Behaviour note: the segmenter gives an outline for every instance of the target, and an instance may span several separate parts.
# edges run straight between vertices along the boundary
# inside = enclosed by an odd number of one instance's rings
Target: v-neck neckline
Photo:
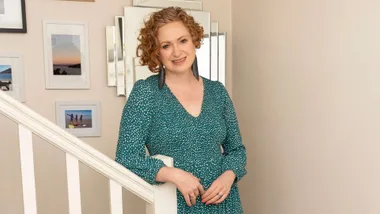
[[[190,116],[191,118],[196,119],[200,118],[204,109],[204,105],[206,96],[206,87],[205,78],[201,77],[200,75],[200,78],[202,78],[203,90],[203,95],[202,99],[201,108],[199,114],[196,116],[193,115],[189,113],[189,112],[178,99],[168,86],[166,83],[164,85],[168,91],[174,99],[176,102],[186,114]]]

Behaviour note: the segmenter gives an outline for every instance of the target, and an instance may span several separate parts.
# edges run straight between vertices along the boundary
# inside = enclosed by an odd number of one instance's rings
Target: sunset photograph
[[[53,34],[51,37],[52,46],[52,50],[53,68],[54,75],[82,75],[81,68],[81,62],[80,39],[80,35],[71,35]]]

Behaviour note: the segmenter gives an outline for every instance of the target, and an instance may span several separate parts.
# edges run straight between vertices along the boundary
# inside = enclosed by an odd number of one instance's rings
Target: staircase
[[[69,214],[82,214],[80,186],[79,161],[80,162],[92,168],[103,175],[109,180],[110,201],[110,214],[123,214],[122,191],[124,188],[142,199],[146,202],[146,214],[177,214],[177,210],[176,187],[172,184],[168,183],[158,186],[154,186],[149,184],[126,168],[116,162],[69,133],[58,126],[0,90],[0,113],[12,120],[18,124],[19,145],[20,151],[22,183],[24,210],[24,214],[37,214],[36,195],[32,134],[35,134],[66,153],[67,188],[68,190]],[[173,166],[173,159],[169,157],[159,155],[155,157],[162,160],[168,166]]]

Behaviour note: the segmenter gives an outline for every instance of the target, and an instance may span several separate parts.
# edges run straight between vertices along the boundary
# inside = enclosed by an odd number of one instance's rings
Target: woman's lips
[[[173,64],[178,65],[182,64],[184,61],[185,63],[186,57],[185,57],[177,60],[172,60]]]

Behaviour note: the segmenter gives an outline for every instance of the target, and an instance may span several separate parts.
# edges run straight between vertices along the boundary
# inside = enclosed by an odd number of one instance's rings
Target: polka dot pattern
[[[158,76],[154,75],[144,80],[140,80],[136,82],[125,106],[122,115],[116,156],[115,160],[151,184],[160,184],[154,180],[160,168],[164,166],[162,161],[146,156],[145,146],[148,150],[150,155],[162,154],[174,158],[174,166],[192,173],[197,177],[201,179],[201,183],[205,189],[209,188],[213,181],[227,170],[232,170],[237,176],[230,193],[223,203],[216,205],[204,205],[199,197],[195,206],[188,207],[181,193],[177,192],[179,214],[239,214],[243,213],[238,190],[237,183],[246,173],[246,151],[242,141],[233,104],[225,88],[221,83],[203,78],[204,88],[204,97],[200,115],[196,117],[189,114],[166,85],[162,89],[158,89]]]

